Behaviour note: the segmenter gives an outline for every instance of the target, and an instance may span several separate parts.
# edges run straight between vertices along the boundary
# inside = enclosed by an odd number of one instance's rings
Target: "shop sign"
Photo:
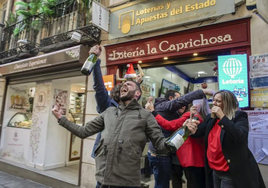
[[[249,106],[248,97],[249,92],[248,91],[248,78],[247,61],[247,57],[246,53],[241,55],[234,55],[218,56],[218,64],[219,80],[218,78],[219,84],[219,89],[226,89],[232,91],[235,95],[236,96],[239,103],[239,107],[247,107]]]
[[[113,88],[115,84],[115,79],[114,75],[107,75],[103,76],[103,78],[104,84],[107,90],[107,91],[111,91]]]
[[[109,22],[108,24],[109,18],[109,10],[104,7],[100,4],[94,1],[92,3],[92,22],[99,27],[104,30],[108,32],[108,28]]]
[[[268,88],[262,89],[255,89],[250,91],[251,94],[250,97],[251,95],[250,106],[254,108],[256,107],[261,108],[267,108],[268,106]]]
[[[159,0],[155,0],[153,1],[142,1],[130,3],[129,5],[122,6],[111,10],[110,18],[110,22],[109,35],[109,39],[111,39],[133,35],[174,26],[201,21],[214,17],[235,12],[235,5],[234,0],[180,0],[182,1],[174,0],[167,1]]]
[[[216,48],[221,49],[228,48],[229,50],[231,44],[234,46],[240,43],[249,43],[248,26],[245,22],[241,23],[241,22],[236,24],[232,23],[228,24],[210,26],[202,28],[198,31],[187,31],[162,35],[156,37],[152,37],[144,39],[137,41],[133,41],[109,46],[105,46],[106,50],[107,64],[114,62],[117,64],[121,62],[123,63],[149,59],[154,58],[158,55],[162,57],[165,55],[169,56],[176,55],[180,55],[183,53],[187,53],[191,50],[197,51],[198,50],[204,50],[208,51]]]
[[[46,54],[31,58],[22,60],[16,62],[5,64],[0,66],[0,76],[15,73],[31,70],[50,66],[58,64],[66,63],[74,61],[79,61],[80,55],[80,46],[75,46],[77,47],[74,47]]]

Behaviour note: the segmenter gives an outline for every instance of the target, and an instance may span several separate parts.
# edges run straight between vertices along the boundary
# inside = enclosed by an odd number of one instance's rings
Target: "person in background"
[[[184,95],[185,96],[180,96],[179,92],[175,90],[170,90],[166,92],[165,98],[156,98],[155,100],[154,107],[156,112],[169,121],[179,118],[177,111],[181,108],[190,104],[193,100],[197,99],[201,99],[207,95],[207,93],[211,95],[213,91],[208,89],[203,90],[199,89],[199,90],[194,91]],[[148,157],[154,175],[155,183],[155,188],[169,188],[169,183],[171,175],[172,161],[170,154],[166,155],[160,154],[157,151],[152,145],[153,144],[149,142]],[[178,178],[176,182],[179,182],[176,188],[182,188],[182,180],[183,172],[181,169],[181,174]],[[162,128],[161,128],[164,135],[167,139],[174,132],[168,131]]]
[[[205,151],[204,138],[195,138],[189,137],[178,150],[176,153],[181,165],[183,168],[187,181],[187,188],[205,188],[205,168],[204,170],[205,162]],[[180,118],[170,121],[165,119],[155,111],[153,105],[147,102],[146,109],[150,110],[155,117],[159,125],[166,130],[174,131],[183,126],[184,122],[191,117],[191,113],[190,111],[185,112]],[[191,111],[193,108],[195,112],[192,116],[193,116],[198,117],[199,121],[203,122],[206,117],[210,112],[210,111],[206,97],[202,99],[192,101],[195,106],[191,107]]]
[[[143,97],[141,102],[141,106],[144,108],[146,107],[144,106],[148,103],[146,102],[152,102],[153,104],[154,98],[153,96],[148,96],[150,97]]]
[[[206,186],[208,188],[266,188],[257,163],[253,155],[248,147],[248,140],[249,126],[247,113],[239,109],[239,104],[235,95],[230,90],[219,90],[213,97],[213,106],[211,110],[211,114],[207,116],[205,121],[199,125],[197,131],[192,137],[205,137],[205,164]],[[193,113],[197,113],[194,110],[193,108]]]
[[[127,81],[122,84],[120,91],[120,106],[107,108],[104,112],[91,121],[87,122],[85,126],[80,126],[68,121],[66,117],[62,116],[59,106],[55,105],[52,112],[59,124],[77,136],[83,139],[96,133],[101,131],[101,139],[97,148],[95,151],[96,171],[96,178],[99,183],[99,187],[104,188],[109,188],[140,187],[140,159],[148,137],[158,151],[165,153],[168,151],[164,144],[166,140],[162,132],[153,115],[147,110],[143,109],[137,101],[141,95],[141,90],[138,83],[134,81]],[[193,134],[196,130],[196,128],[189,124],[189,129]]]

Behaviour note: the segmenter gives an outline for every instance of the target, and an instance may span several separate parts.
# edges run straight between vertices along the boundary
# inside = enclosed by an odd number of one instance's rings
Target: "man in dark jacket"
[[[169,90],[165,96],[165,98],[156,98],[155,100],[154,107],[156,112],[166,119],[170,121],[179,118],[179,114],[177,112],[181,107],[187,106],[194,100],[203,98],[206,95],[212,95],[212,90],[202,90],[200,89],[187,94],[183,96],[180,96],[179,91]],[[158,153],[156,149],[153,147],[152,143],[149,143],[148,157],[151,166],[153,170],[155,181],[155,188],[169,188],[169,183],[171,175],[172,163],[172,159],[170,154],[163,155]],[[176,188],[182,188],[182,177],[183,173],[181,168],[181,177],[178,177],[177,182]],[[167,139],[173,133],[162,128],[161,128],[164,135]]]
[[[84,126],[80,126],[68,121],[66,117],[62,116],[59,106],[55,105],[52,111],[53,115],[58,119],[59,124],[77,136],[83,139],[96,133],[101,131],[101,140],[95,152],[96,159],[96,178],[101,188],[118,187],[140,187],[140,159],[148,137],[158,152],[165,153],[168,151],[164,144],[166,140],[162,132],[153,115],[149,111],[142,108],[137,101],[140,97],[141,93],[140,85],[133,81],[127,81],[122,86],[120,90],[120,100],[122,101],[119,107],[111,107],[91,121]],[[195,127],[188,127],[189,130],[195,133],[196,129]]]

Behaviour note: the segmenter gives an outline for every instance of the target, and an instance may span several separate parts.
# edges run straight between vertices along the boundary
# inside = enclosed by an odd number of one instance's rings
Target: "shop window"
[[[35,83],[28,83],[30,84],[10,85],[8,87],[7,96],[6,101],[5,120],[8,120],[8,122],[4,122],[8,127],[23,128],[29,129],[31,128],[32,120],[32,114],[34,98],[35,90]]]

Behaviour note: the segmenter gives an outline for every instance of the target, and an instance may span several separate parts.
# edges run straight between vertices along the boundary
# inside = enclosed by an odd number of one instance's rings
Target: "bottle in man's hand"
[[[101,47],[99,46],[94,46],[92,51],[88,58],[86,60],[82,68],[81,69],[81,73],[85,75],[90,75],[92,72],[95,66],[98,59],[98,56],[101,52]],[[96,47],[97,48],[99,48],[99,54],[94,53],[94,51],[97,51]]]
[[[167,140],[165,143],[165,147],[173,153],[175,153],[181,146],[186,140],[191,133],[188,129],[186,125],[183,126],[175,131]],[[192,121],[197,120],[198,120],[198,117],[193,117]]]

